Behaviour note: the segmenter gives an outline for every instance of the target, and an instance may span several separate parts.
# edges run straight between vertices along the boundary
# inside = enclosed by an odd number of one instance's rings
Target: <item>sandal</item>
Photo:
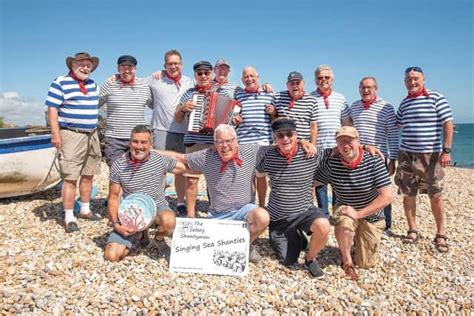
[[[403,237],[403,243],[410,244],[416,244],[420,236],[418,231],[414,229],[410,229],[407,231],[407,235]],[[411,237],[410,234],[414,234],[415,236],[416,237]]]
[[[434,239],[433,242],[437,251],[441,253],[445,253],[448,252],[449,248],[447,241],[448,238],[444,235],[438,234],[436,234]],[[441,239],[443,242],[438,241]]]
[[[353,281],[357,281],[358,280],[358,276],[354,266],[351,264],[343,264],[342,267],[345,273],[346,277],[346,279],[349,279]]]

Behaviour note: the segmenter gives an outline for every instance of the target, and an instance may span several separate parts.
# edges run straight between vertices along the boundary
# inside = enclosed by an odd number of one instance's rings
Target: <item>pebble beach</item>
[[[105,262],[103,258],[103,247],[111,228],[107,225],[105,201],[108,189],[107,168],[104,163],[102,174],[94,180],[100,191],[91,208],[105,217],[97,222],[79,221],[80,233],[66,234],[62,225],[63,216],[59,189],[24,197],[0,200],[0,314],[78,314],[169,315],[173,314],[226,315],[238,314],[273,315],[472,315],[474,308],[474,218],[472,210],[474,203],[474,169],[464,169],[451,167],[446,169],[444,200],[447,213],[447,233],[450,250],[445,254],[437,253],[432,242],[435,232],[428,196],[418,196],[418,228],[422,237],[416,245],[403,244],[401,238],[406,232],[407,228],[400,195],[396,195],[393,205],[393,237],[384,236],[380,249],[380,262],[371,270],[358,269],[359,282],[345,280],[333,232],[317,260],[326,274],[323,279],[314,280],[303,268],[291,270],[279,264],[270,248],[267,232],[256,241],[264,258],[258,265],[251,263],[247,277],[237,277],[197,274],[179,274],[169,272],[167,259],[159,257],[153,243],[118,263]],[[198,207],[201,216],[205,217],[206,197],[201,195]],[[175,201],[171,195],[169,203],[173,206]],[[201,180],[201,189],[205,186]]]

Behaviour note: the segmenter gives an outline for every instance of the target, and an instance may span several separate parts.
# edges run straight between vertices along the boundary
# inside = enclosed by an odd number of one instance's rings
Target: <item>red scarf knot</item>
[[[301,94],[299,97],[295,98],[292,97],[290,93],[289,96],[290,94],[290,102],[288,108],[291,109],[294,107],[295,101],[300,99],[304,97],[305,93],[303,90]]]
[[[179,73],[176,77],[172,77],[167,73],[166,75],[169,80],[173,81],[175,85],[179,88],[181,87],[181,83],[180,81],[182,77],[182,73]]]
[[[88,92],[86,86],[85,86],[87,78],[86,80],[82,80],[77,77],[71,70],[69,73],[69,76],[73,79],[78,82],[80,90],[84,95],[87,95]]]
[[[150,152],[147,157],[142,160],[138,160],[134,158],[130,152],[129,153],[129,158],[128,162],[132,167],[132,172],[135,173],[140,166],[149,160],[150,156]]]
[[[369,110],[370,106],[376,101],[377,97],[376,95],[374,98],[367,101],[361,100],[363,107],[365,110]]]
[[[287,166],[288,165],[290,164],[292,160],[295,156],[298,150],[298,144],[295,144],[297,145],[293,147],[289,153],[283,153],[277,146],[277,150],[279,154],[279,155],[286,159]]]
[[[127,81],[123,80],[119,75],[118,81],[119,80],[120,85],[120,89],[128,85],[129,86],[132,88],[134,87],[135,82],[135,78],[134,76],[131,80]]]
[[[329,96],[331,95],[332,91],[332,89],[327,90],[329,91],[324,92],[318,88],[317,91],[323,98],[327,110],[329,107]]]
[[[428,92],[424,86],[421,90],[415,93],[409,93],[406,98],[408,99],[412,99],[418,97],[422,95],[428,98],[430,97],[429,93]]]
[[[243,163],[241,159],[238,157],[238,153],[236,153],[231,159],[227,161],[222,161],[221,159],[221,166],[219,172],[222,173],[226,170],[230,162],[233,161],[237,166],[241,167]]]
[[[352,170],[357,168],[361,161],[364,153],[363,147],[359,146],[359,152],[358,156],[354,162],[349,162],[343,159],[342,154],[340,157],[341,163],[349,169]]]
[[[211,90],[212,86],[212,84],[207,84],[209,85],[203,86],[195,85],[195,90],[200,93],[203,93],[208,91]]]

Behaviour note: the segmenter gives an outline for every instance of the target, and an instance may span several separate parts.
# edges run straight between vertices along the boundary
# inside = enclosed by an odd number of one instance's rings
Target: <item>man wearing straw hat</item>
[[[91,73],[96,69],[99,63],[99,59],[85,52],[81,52],[65,59],[69,74],[57,77],[50,86],[46,102],[51,130],[52,143],[58,150],[60,173],[63,180],[62,197],[65,216],[65,229],[68,234],[79,230],[73,211],[77,183],[79,179],[79,189],[81,197],[81,208],[79,217],[91,220],[97,220],[101,217],[91,212],[89,205],[93,179],[94,175],[99,174],[101,157],[99,140],[97,132],[98,112],[98,88],[96,84],[90,77]]]

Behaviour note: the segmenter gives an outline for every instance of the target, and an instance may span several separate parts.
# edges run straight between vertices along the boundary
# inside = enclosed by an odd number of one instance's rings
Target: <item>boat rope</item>
[[[49,168],[48,172],[45,176],[40,182],[34,189],[35,190],[39,189],[43,183],[47,180],[51,173],[53,169],[54,166],[58,172],[59,174],[59,169],[57,161],[58,161],[59,151],[59,150],[57,147],[56,149],[54,157],[54,158],[50,167]]]

